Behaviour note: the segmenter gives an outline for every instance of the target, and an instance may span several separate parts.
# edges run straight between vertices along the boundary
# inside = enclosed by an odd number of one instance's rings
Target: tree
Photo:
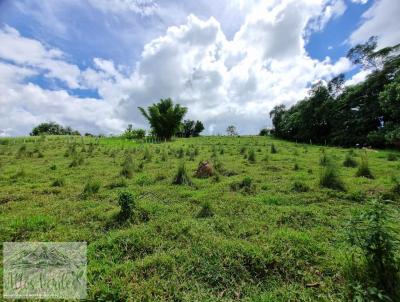
[[[201,121],[196,121],[196,122],[192,120],[184,120],[182,124],[181,125],[179,133],[178,131],[178,136],[182,136],[187,138],[190,137],[196,137],[200,135],[200,134],[204,129],[204,127]]]
[[[178,104],[174,105],[172,100],[169,98],[167,99],[161,99],[160,102],[152,105],[147,108],[147,111],[140,106],[139,109],[143,115],[149,122],[153,132],[158,138],[163,139],[170,140],[176,133],[179,129],[183,118],[187,111],[187,107],[183,107]]]
[[[237,136],[238,134],[236,127],[233,125],[231,125],[227,127],[226,131],[229,136]]]
[[[193,136],[195,137],[199,136],[201,132],[205,129],[203,123],[200,121],[196,121],[193,131]]]
[[[74,130],[70,127],[64,127],[54,122],[48,122],[46,123],[42,123],[37,126],[33,128],[30,134],[32,136],[38,136],[43,134],[48,135],[80,135],[79,131]]]

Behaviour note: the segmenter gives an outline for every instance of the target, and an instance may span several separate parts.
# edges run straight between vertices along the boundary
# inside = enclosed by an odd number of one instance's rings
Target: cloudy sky
[[[137,127],[147,128],[147,124],[136,108],[156,102],[161,98],[170,97],[189,108],[187,118],[203,120],[208,134],[223,133],[228,125],[235,124],[241,134],[257,133],[261,128],[271,125],[268,114],[272,107],[282,103],[290,105],[305,96],[310,85],[320,79],[328,80],[339,73],[346,73],[348,86],[365,78],[365,72],[358,70],[345,57],[347,50],[355,44],[366,41],[371,35],[378,35],[380,48],[400,42],[400,0],[146,0],[0,0],[0,136],[25,135],[40,122],[53,121],[70,126],[82,132],[118,134],[130,123]]]

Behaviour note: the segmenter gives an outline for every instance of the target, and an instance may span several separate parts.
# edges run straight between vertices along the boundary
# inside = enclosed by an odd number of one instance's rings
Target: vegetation
[[[344,87],[345,79],[343,75],[336,76],[327,84],[320,82],[314,85],[309,92],[309,96],[292,107],[288,109],[283,105],[276,106],[270,113],[274,127],[273,134],[278,137],[297,141],[346,146],[372,146],[376,147],[391,146],[400,146],[400,52],[399,54],[400,44],[380,50],[376,50],[377,43],[375,38],[371,38],[367,43],[356,46],[349,51],[348,57],[353,63],[371,71],[366,80],[356,85]]]
[[[123,138],[130,139],[135,139],[139,140],[145,138],[146,132],[144,129],[133,129],[133,128],[132,124],[129,124],[128,127],[122,135]]]
[[[320,159],[322,155],[320,146],[284,141],[269,137],[201,137],[177,139],[160,144],[114,137],[109,138],[59,136],[49,136],[43,141],[35,137],[0,139],[0,242],[17,241],[84,241],[88,243],[88,301],[354,301],[378,301],[379,297],[386,297],[398,302],[398,262],[400,251],[396,243],[399,239],[400,197],[398,182],[399,161],[388,161],[388,154],[400,155],[399,151],[379,150],[368,153],[368,167],[373,172],[374,180],[356,176],[357,168],[343,167],[343,161],[350,150],[328,146],[323,149],[331,164],[320,166]],[[345,191],[320,186],[320,169],[327,169],[334,164],[334,174],[347,186]],[[194,177],[200,162],[211,162],[216,172],[212,177]],[[73,157],[82,153],[86,157],[83,164],[69,169]],[[354,149],[351,154],[358,162],[365,151]],[[131,178],[121,175],[125,161]],[[251,149],[256,155],[256,163],[249,163]],[[0,252],[0,279],[3,279],[2,256]],[[191,151],[197,150],[195,160],[190,162]],[[144,160],[146,152],[152,155],[151,161]],[[379,200],[377,208],[367,200]],[[279,152],[271,154],[272,143]],[[43,157],[37,157],[36,149],[43,153]],[[173,185],[172,179],[179,183],[192,185]]]
[[[79,131],[74,130],[70,127],[64,127],[54,122],[49,122],[47,123],[42,123],[32,129],[32,131],[30,134],[31,136],[50,135],[80,135]]]
[[[185,138],[192,137],[198,137],[203,130],[204,130],[204,126],[202,122],[201,121],[185,120],[181,125],[181,129],[179,133],[178,132],[178,136],[183,137],[187,137]]]
[[[154,134],[159,138],[163,140],[170,140],[178,131],[181,124],[183,118],[187,111],[187,107],[182,107],[178,104],[174,105],[172,100],[168,98],[169,99],[161,99],[159,103],[154,104],[148,107],[147,111],[140,106],[139,109],[143,115],[148,121]]]

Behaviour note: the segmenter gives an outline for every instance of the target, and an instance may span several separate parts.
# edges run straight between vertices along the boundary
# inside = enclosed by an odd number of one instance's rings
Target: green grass
[[[183,139],[161,144],[140,143],[114,138],[79,138],[61,137],[0,139],[0,241],[88,241],[88,301],[100,301],[348,301],[348,258],[351,248],[347,240],[347,226],[354,212],[362,212],[368,199],[383,196],[393,198],[384,205],[394,218],[399,220],[399,194],[395,193],[393,178],[399,175],[400,161],[388,160],[389,154],[400,155],[395,151],[368,151],[368,167],[375,178],[357,177],[358,167],[343,167],[343,160],[348,154],[348,149],[325,147],[322,155],[320,146],[297,144],[264,137],[206,137]],[[346,186],[346,191],[320,187],[320,171],[328,168],[332,162],[337,168],[337,174]],[[117,224],[123,204],[125,211],[131,204],[119,202],[120,192],[130,192],[134,201],[133,218]],[[218,172],[217,176],[203,179],[193,177],[200,161],[209,160]],[[363,150],[354,150],[351,157],[362,164]],[[177,178],[190,181],[190,185],[173,185]],[[320,158],[329,156],[329,165],[321,165]],[[392,228],[399,232],[400,224],[392,224]],[[79,164],[69,167],[76,157]],[[85,161],[79,162],[80,155]],[[185,165],[183,174],[182,161]]]

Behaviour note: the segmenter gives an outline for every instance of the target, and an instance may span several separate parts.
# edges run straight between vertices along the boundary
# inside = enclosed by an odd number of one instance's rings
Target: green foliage
[[[357,171],[356,174],[357,177],[364,177],[368,178],[373,179],[374,177],[372,173],[369,168],[368,158],[366,154],[363,154],[361,158],[361,162]]]
[[[254,164],[256,161],[256,157],[254,149],[250,149],[248,153],[248,157],[247,158],[250,163]]]
[[[179,165],[175,176],[173,179],[172,184],[179,185],[187,185],[189,186],[193,184],[191,179],[187,172],[186,167],[184,162],[182,161]]]
[[[120,207],[120,209],[119,218],[124,221],[129,219],[132,218],[135,208],[135,204],[134,197],[130,192],[124,191],[125,192],[120,192],[118,196],[118,203]]]
[[[136,139],[138,140],[143,139],[145,138],[146,132],[144,129],[133,129],[132,125],[130,124],[129,123],[128,127],[122,135],[123,138],[128,139]]]
[[[298,181],[295,181],[292,187],[292,190],[295,192],[301,193],[302,192],[306,192],[310,191],[310,187],[306,184],[302,182]]]
[[[346,154],[345,159],[343,163],[344,166],[347,167],[357,167],[358,165],[357,161],[356,161],[352,155],[353,154],[349,152],[347,153]]]
[[[63,178],[59,178],[57,179],[56,179],[53,181],[51,186],[54,187],[63,187],[65,184],[65,180]]]
[[[79,131],[74,130],[69,127],[64,127],[54,122],[50,122],[48,123],[42,123],[32,129],[32,131],[30,134],[31,136],[52,135],[80,135]]]
[[[354,215],[349,225],[349,243],[355,248],[352,252],[352,267],[349,273],[351,288],[357,295],[368,301],[398,301],[400,294],[399,264],[396,258],[396,251],[398,247],[398,242],[395,237],[393,231],[389,226],[388,215],[383,204],[375,200],[359,215]]]
[[[397,161],[398,159],[398,158],[397,154],[393,153],[389,153],[387,157],[388,161]]]
[[[201,121],[185,120],[181,125],[181,130],[178,134],[178,136],[187,137],[185,138],[192,137],[198,137],[203,130],[204,130],[204,126]]]
[[[214,212],[213,211],[210,203],[208,202],[207,202],[203,204],[201,209],[197,215],[197,218],[206,218],[214,216]]]
[[[130,178],[129,179],[133,177],[134,167],[132,156],[130,154],[126,154],[124,161],[122,165],[122,168],[120,172],[120,175],[126,178]]]
[[[276,154],[278,151],[276,147],[275,148],[275,144],[272,143],[270,149],[271,154]]]
[[[84,187],[83,191],[81,195],[84,198],[86,198],[97,193],[98,193],[99,190],[101,186],[101,184],[99,181],[95,181],[91,179],[89,179],[86,183]]]
[[[245,177],[242,181],[233,183],[231,183],[230,187],[232,191],[239,191],[243,193],[244,194],[255,194],[256,190],[256,186],[253,183],[253,182],[252,178],[248,177]]]
[[[338,173],[337,167],[332,163],[330,163],[322,168],[322,171],[321,171],[319,183],[320,187],[329,188],[334,190],[345,191],[346,189],[344,183],[340,177]]]
[[[72,167],[76,167],[82,165],[84,163],[85,159],[83,154],[82,153],[76,154],[76,152],[73,156],[73,160],[72,161],[69,165],[70,169]]]
[[[139,109],[143,115],[149,122],[153,132],[157,137],[161,139],[170,140],[172,137],[179,129],[182,120],[187,111],[187,107],[182,107],[178,104],[174,105],[171,99],[161,99],[159,103],[154,104],[148,107],[147,111],[139,106]]]

